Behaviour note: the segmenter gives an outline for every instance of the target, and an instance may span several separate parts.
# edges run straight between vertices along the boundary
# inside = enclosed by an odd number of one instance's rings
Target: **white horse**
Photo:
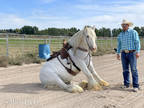
[[[70,82],[73,79],[74,75],[73,75],[67,71],[65,67],[71,68],[74,72],[79,73],[81,69],[81,71],[84,73],[88,79],[88,89],[98,90],[101,89],[101,86],[107,86],[110,84],[105,81],[97,74],[95,70],[92,62],[92,58],[89,53],[89,51],[96,51],[97,47],[96,42],[95,43],[96,39],[95,28],[86,26],[84,29],[78,32],[71,37],[68,42],[69,45],[73,47],[68,50],[69,55],[70,55],[71,60],[65,59],[61,59],[60,55],[57,57],[45,63],[40,72],[40,80],[43,86],[46,87],[53,86],[55,85],[69,92],[83,92],[83,88],[78,85],[72,84],[71,83],[67,84],[66,82]],[[69,65],[68,62],[72,62],[70,61],[72,60],[75,64],[80,70],[78,70],[74,65]]]

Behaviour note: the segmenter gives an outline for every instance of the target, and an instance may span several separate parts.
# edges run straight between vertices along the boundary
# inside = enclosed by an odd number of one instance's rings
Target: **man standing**
[[[133,89],[134,92],[137,92],[139,89],[138,75],[137,66],[137,58],[139,58],[140,46],[140,42],[138,34],[135,30],[128,28],[134,24],[126,20],[123,20],[121,25],[123,30],[118,36],[117,41],[118,41],[117,48],[117,59],[120,60],[120,54],[121,52],[121,57],[123,72],[124,84],[123,88],[129,88],[130,82],[130,77],[129,79],[130,74],[129,71],[129,67],[130,65],[132,75]]]

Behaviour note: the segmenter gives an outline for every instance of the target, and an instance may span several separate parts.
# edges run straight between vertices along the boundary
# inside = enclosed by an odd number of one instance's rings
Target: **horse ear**
[[[86,27],[85,25],[84,30],[87,29],[87,25]]]
[[[92,28],[95,32],[96,27],[94,26]]]

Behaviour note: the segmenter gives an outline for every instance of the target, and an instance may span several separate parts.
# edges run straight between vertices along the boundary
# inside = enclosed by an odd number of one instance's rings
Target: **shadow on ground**
[[[124,85],[120,84],[115,84],[113,85],[112,85],[108,87],[104,87],[104,90],[111,90],[122,91],[133,92],[133,88],[131,84],[130,87],[125,89],[121,87]],[[143,83],[141,81],[140,83],[140,91],[141,91],[143,87]]]
[[[57,88],[51,89],[43,88],[41,84],[39,83],[26,83],[24,84],[12,84],[4,85],[0,85],[0,93],[19,93],[34,94],[39,94],[40,91],[46,91],[44,92],[49,91],[58,91],[62,90]]]

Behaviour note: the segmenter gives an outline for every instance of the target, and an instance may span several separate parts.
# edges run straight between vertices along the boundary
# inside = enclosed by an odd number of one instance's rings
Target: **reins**
[[[72,64],[78,71],[82,71],[78,68],[80,67],[77,67],[73,60],[71,58],[68,52],[68,50],[72,48],[72,46],[67,43],[60,51],[56,52],[50,56],[52,57],[47,60],[48,61],[54,59],[52,58],[57,58],[58,60],[67,71],[69,73],[74,76],[79,72],[74,72],[72,69]],[[61,59],[68,59],[66,60],[70,59],[70,68],[67,68],[62,62],[59,57],[60,55]],[[67,64],[68,64],[68,63],[67,62]]]

